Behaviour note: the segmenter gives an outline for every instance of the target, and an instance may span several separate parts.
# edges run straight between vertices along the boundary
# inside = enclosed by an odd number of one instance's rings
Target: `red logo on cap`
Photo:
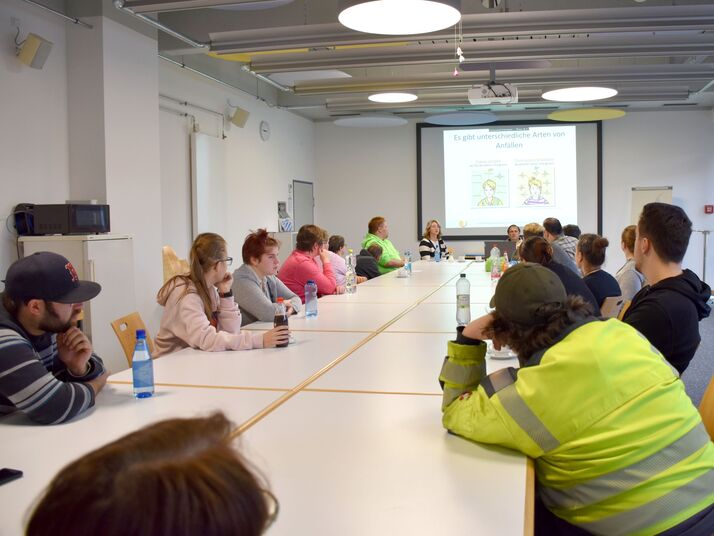
[[[70,274],[71,278],[75,282],[79,280],[78,274],[77,274],[76,270],[71,263],[72,262],[68,262],[65,266],[65,267]]]

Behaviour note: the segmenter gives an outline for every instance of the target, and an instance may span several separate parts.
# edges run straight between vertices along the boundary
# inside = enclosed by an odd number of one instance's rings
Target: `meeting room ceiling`
[[[274,0],[124,0],[124,7],[144,16],[157,18],[160,24],[195,43],[190,43],[160,31],[159,54],[166,59],[202,72],[310,119],[321,120],[369,112],[390,112],[406,117],[460,110],[491,110],[501,116],[546,113],[551,110],[582,106],[577,103],[555,103],[541,98],[544,91],[575,85],[595,85],[616,88],[619,94],[596,105],[633,109],[681,109],[711,107],[714,102],[714,2],[694,1],[622,0],[588,1],[580,0],[502,0],[497,7],[485,8],[480,0],[461,1],[461,26],[423,35],[389,36],[359,33],[338,23],[338,1]],[[519,92],[517,104],[470,105],[467,95],[469,88],[492,81],[514,84]],[[369,94],[383,91],[409,91],[419,96],[417,101],[399,104],[381,104],[368,101]],[[460,64],[455,51],[459,45],[465,58]]]

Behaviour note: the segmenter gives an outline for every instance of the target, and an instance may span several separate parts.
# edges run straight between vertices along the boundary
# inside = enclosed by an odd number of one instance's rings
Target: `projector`
[[[518,91],[516,86],[511,84],[491,83],[472,87],[467,93],[470,104],[475,105],[504,104],[512,104],[518,102]]]

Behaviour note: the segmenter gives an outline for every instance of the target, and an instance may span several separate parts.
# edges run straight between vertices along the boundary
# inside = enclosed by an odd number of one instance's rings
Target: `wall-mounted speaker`
[[[230,117],[231,123],[240,128],[244,127],[247,121],[249,116],[249,112],[239,107],[237,107]]]
[[[21,62],[33,68],[42,69],[53,45],[51,42],[35,34],[30,33],[22,44],[17,55]]]

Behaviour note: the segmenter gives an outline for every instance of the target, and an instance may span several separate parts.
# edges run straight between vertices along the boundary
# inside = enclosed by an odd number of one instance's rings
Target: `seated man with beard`
[[[105,384],[108,375],[100,358],[93,354],[91,342],[76,325],[83,303],[99,294],[101,287],[97,283],[79,280],[76,270],[65,257],[51,252],[39,252],[14,262],[7,271],[0,310],[0,415],[19,410],[26,413],[33,421],[45,424],[54,424],[70,420],[94,405],[95,397]]]

